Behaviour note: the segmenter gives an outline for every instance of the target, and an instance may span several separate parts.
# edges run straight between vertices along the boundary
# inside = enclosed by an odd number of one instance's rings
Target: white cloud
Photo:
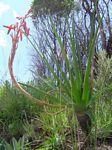
[[[2,15],[10,9],[10,6],[9,5],[2,2],[0,2],[0,17],[1,19]]]
[[[5,47],[6,47],[7,42],[6,41],[5,32],[2,30],[0,30],[0,46]]]
[[[12,10],[12,11],[14,18],[21,16],[18,14],[16,10]]]

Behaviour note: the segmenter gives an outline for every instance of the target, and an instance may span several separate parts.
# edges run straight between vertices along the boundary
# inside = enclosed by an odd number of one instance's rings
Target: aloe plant
[[[16,80],[13,73],[13,67],[12,69],[14,58],[16,53],[17,45],[19,41],[19,39],[22,40],[22,35],[23,31],[24,33],[28,39],[31,44],[37,52],[39,56],[45,63],[49,70],[52,74],[52,78],[55,84],[57,84],[56,91],[59,91],[60,96],[65,100],[67,105],[71,106],[72,105],[73,107],[80,125],[81,125],[82,130],[87,132],[88,134],[91,124],[91,118],[88,112],[89,111],[89,107],[91,103],[92,99],[92,90],[91,81],[92,83],[91,74],[91,69],[93,57],[95,49],[95,45],[98,33],[98,27],[93,35],[93,32],[90,37],[89,45],[88,50],[88,59],[86,69],[83,75],[81,65],[80,49],[77,40],[75,30],[75,26],[74,21],[73,19],[72,25],[67,21],[70,40],[70,45],[72,54],[73,64],[71,64],[71,60],[69,59],[64,46],[58,33],[51,19],[51,22],[53,30],[58,42],[62,56],[63,61],[65,64],[66,68],[66,72],[65,73],[61,65],[59,65],[58,61],[54,53],[48,37],[46,37],[46,41],[48,42],[50,50],[50,53],[48,50],[48,55],[50,56],[52,55],[54,63],[56,64],[56,68],[58,69],[59,74],[58,76],[56,72],[54,69],[50,63],[49,65],[48,57],[43,53],[39,50],[38,45],[35,40],[29,37],[30,36],[29,32],[29,28],[26,27],[26,24],[21,24],[21,21],[19,27],[17,25],[13,27],[14,26],[3,26],[7,28],[8,28],[8,33],[12,30],[14,30],[15,35],[12,39],[12,44],[11,55],[9,58],[9,69],[11,77],[16,87],[28,97],[36,102],[41,105],[45,105],[51,107],[54,105],[50,104],[48,104],[44,101],[38,100],[25,91]],[[29,11],[26,16],[22,18],[22,22],[24,23],[26,18],[31,15],[28,14],[32,11]],[[48,95],[48,93],[45,94]],[[19,20],[21,19],[20,17]],[[16,31],[15,29],[16,26]],[[55,98],[55,93],[54,96]]]
[[[65,93],[68,98],[67,105],[71,105],[72,104],[78,120],[80,125],[81,125],[82,130],[88,132],[90,131],[91,122],[91,118],[88,112],[89,111],[89,107],[91,103],[92,97],[92,87],[91,69],[93,58],[94,53],[95,49],[95,45],[97,38],[98,34],[98,30],[99,28],[96,29],[96,31],[93,36],[90,36],[90,39],[88,51],[88,57],[86,69],[84,73],[82,73],[81,61],[80,50],[77,40],[75,30],[75,25],[73,21],[72,23],[72,27],[70,27],[70,25],[68,21],[67,20],[68,25],[68,29],[70,37],[70,44],[72,55],[73,61],[73,65],[71,65],[71,61],[68,57],[66,53],[66,51],[59,35],[56,30],[55,26],[52,21],[52,18],[51,20],[52,26],[54,33],[56,37],[61,50],[62,58],[65,63],[66,67],[66,73],[64,72],[62,67],[58,64],[58,61],[53,52],[52,46],[50,46],[50,43],[47,37],[46,36],[46,41],[49,43],[50,51],[54,59],[54,63],[55,63],[57,68],[59,72],[59,77],[56,73],[52,66],[53,65],[50,65],[46,56],[39,50],[38,45],[35,40],[34,38],[32,43],[32,41],[28,36],[28,38],[30,42],[38,54],[42,59],[45,63],[49,70],[51,71],[53,79],[55,83],[60,83],[59,86],[57,84],[58,89],[60,89],[60,84],[62,89],[61,94]],[[66,74],[68,74],[68,78],[67,76]]]

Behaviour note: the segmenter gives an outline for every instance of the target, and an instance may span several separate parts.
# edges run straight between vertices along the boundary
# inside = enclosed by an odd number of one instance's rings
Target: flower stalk
[[[20,21],[18,22],[14,25],[6,26],[4,24],[4,27],[8,29],[8,33],[6,34],[8,34],[12,31],[14,32],[11,34],[12,42],[12,46],[11,51],[8,62],[8,66],[10,75],[13,82],[16,88],[20,90],[23,94],[31,100],[32,100],[38,104],[41,105],[49,107],[60,108],[64,107],[64,106],[49,104],[48,102],[47,104],[45,100],[42,100],[44,101],[38,99],[34,97],[23,88],[20,84],[20,83],[17,82],[14,75],[13,68],[14,59],[16,54],[16,51],[18,47],[19,40],[22,41],[23,33],[28,37],[30,34],[29,35],[30,28],[27,27],[26,19],[30,17],[32,17],[32,10],[29,10],[27,14],[23,17],[18,17],[16,18]]]

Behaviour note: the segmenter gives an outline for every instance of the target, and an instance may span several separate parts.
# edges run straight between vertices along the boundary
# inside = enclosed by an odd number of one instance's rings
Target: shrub
[[[95,94],[98,90],[100,94],[96,102],[95,112],[97,131],[97,135],[101,137],[104,136],[104,137],[109,135],[112,131],[112,108],[111,110],[112,102],[112,88],[107,88],[112,85],[112,58],[107,58],[106,52],[105,51],[101,51],[99,54],[98,59],[98,75],[96,80],[94,80],[94,92]],[[105,89],[107,90],[104,90]],[[105,92],[102,92],[103,91]]]
[[[4,85],[1,87],[0,98],[0,120],[2,123],[2,128],[4,128],[4,132],[6,132],[2,134],[4,134],[17,137],[22,136],[24,134],[24,130],[23,125],[26,121],[31,122],[32,119],[38,116],[39,112],[39,109],[37,105],[31,101],[28,100],[24,95],[20,94],[18,90],[16,90],[7,80]]]
[[[95,91],[102,90],[106,87],[109,87],[107,86],[112,84],[112,58],[107,58],[106,53],[105,51],[101,51],[99,54],[98,59],[98,75],[96,80],[94,80],[94,89]],[[106,93],[103,93],[101,97],[101,99],[106,101],[107,100],[112,99],[112,94],[111,90],[107,90],[109,91],[106,91]]]

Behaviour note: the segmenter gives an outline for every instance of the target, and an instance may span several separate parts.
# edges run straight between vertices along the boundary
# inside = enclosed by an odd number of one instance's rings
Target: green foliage
[[[72,18],[72,25],[67,19],[67,25],[69,33],[69,44],[72,55],[72,58],[73,64],[71,64],[71,60],[67,54],[66,51],[64,43],[63,43],[54,23],[53,22],[52,18],[50,18],[51,23],[53,31],[57,40],[61,54],[60,54],[64,63],[64,68],[66,65],[66,69],[65,71],[61,65],[60,66],[58,60],[54,53],[53,49],[51,47],[49,42],[49,47],[51,51],[50,56],[53,56],[53,64],[55,64],[59,74],[58,76],[53,66],[49,63],[48,57],[40,50],[39,49],[38,45],[34,38],[29,38],[28,36],[28,39],[31,44],[37,53],[39,57],[43,60],[47,67],[50,72],[51,72],[53,81],[56,86],[55,88],[56,90],[54,91],[58,91],[57,94],[52,95],[52,98],[56,100],[56,98],[58,103],[58,99],[63,100],[65,101],[65,105],[72,107],[73,107],[78,119],[79,123],[83,131],[87,134],[90,132],[91,128],[91,124],[92,116],[95,116],[89,114],[95,113],[89,108],[92,103],[92,90],[91,81],[92,83],[91,74],[91,67],[93,59],[98,32],[99,27],[97,27],[95,33],[91,35],[89,40],[88,57],[86,69],[83,75],[82,71],[81,60],[81,54],[80,47],[77,40],[76,35],[75,27],[74,18]],[[47,102],[51,103],[50,99],[52,99],[48,95]],[[46,41],[49,41],[49,40],[46,36]],[[85,125],[81,126],[83,123]],[[59,97],[56,96],[59,95]],[[60,105],[61,107],[61,102]]]
[[[98,73],[97,78],[98,79],[94,80],[94,94],[97,93],[98,90],[101,94],[100,94],[95,102],[96,103],[95,110],[95,114],[97,130],[97,136],[101,137],[105,137],[109,135],[112,131],[112,107],[111,109],[112,103],[112,58],[107,58],[107,55],[105,51],[100,51],[98,57]]]
[[[56,114],[52,114],[54,110],[52,109],[49,115],[48,113],[49,109],[45,112],[47,113],[41,113],[41,117],[40,115],[41,120],[41,124],[40,124],[43,129],[44,133],[43,142],[39,148],[41,150],[42,148],[47,150],[48,148],[48,150],[57,149],[57,150],[60,149],[66,149],[66,140],[69,140],[67,139],[73,136],[75,136],[76,132],[73,133],[73,131],[77,131],[76,130],[77,121],[75,116],[71,116],[74,115],[70,113],[73,113],[70,109],[62,111],[61,113],[54,115]],[[74,140],[73,142],[71,138],[71,143],[74,144]]]
[[[5,140],[0,137],[0,150],[5,150]]]
[[[66,126],[67,126],[68,122],[67,117],[65,112],[63,112],[61,113],[56,115],[52,115],[52,112],[51,115],[43,113],[41,115],[41,119],[42,125],[45,130],[52,135],[62,133]]]
[[[25,150],[25,144],[24,137],[20,138],[18,141],[14,138],[12,138],[12,144],[8,144],[7,142],[6,146],[6,150]]]
[[[61,91],[61,97],[64,93],[66,96],[64,98],[66,99],[67,96],[68,99],[67,104],[73,104],[76,112],[85,112],[89,105],[91,100],[91,73],[90,75],[91,70],[91,66],[94,52],[95,48],[95,43],[97,38],[98,28],[97,29],[93,37],[92,36],[90,40],[89,51],[88,60],[86,70],[84,76],[82,75],[81,60],[80,53],[80,49],[78,45],[75,33],[75,27],[73,20],[72,21],[72,28],[71,28],[69,23],[68,22],[68,27],[70,38],[70,42],[71,50],[73,58],[73,65],[71,65],[71,61],[70,60],[66,54],[66,51],[59,35],[56,30],[55,26],[52,21],[52,18],[51,20],[52,26],[59,45],[60,47],[62,58],[65,63],[66,67],[66,73],[64,72],[62,67],[60,65],[59,67],[58,61],[52,50],[51,51],[52,54],[54,58],[54,63],[55,63],[60,75],[61,76],[58,76],[52,66],[53,65],[50,65],[47,58],[38,48],[38,46],[35,40],[34,38],[32,43],[31,39],[29,39],[30,42],[34,48],[37,52],[39,56],[45,63],[48,68],[52,74],[54,83],[58,84],[57,85],[58,90]],[[65,75],[68,74],[68,77]],[[61,90],[62,88],[62,92]]]
[[[94,82],[94,86],[95,90],[94,88],[95,91],[100,90],[100,91],[105,87],[107,87],[112,84],[112,58],[107,58],[106,53],[105,51],[101,51],[99,54],[98,61],[98,74],[97,78]],[[111,90],[106,90],[106,92],[102,94],[101,99],[107,101],[105,100],[109,100],[109,97],[111,101],[112,97],[112,87]]]
[[[110,100],[109,98],[107,102],[105,100],[105,102],[103,101],[102,103],[102,99],[100,100],[97,102],[96,101],[95,114],[96,122],[97,130],[96,128],[97,132],[97,137],[103,138],[101,137],[106,137],[110,136],[110,135],[112,132],[112,107],[111,109],[112,103],[112,99]]]
[[[24,123],[23,127],[25,131],[25,136],[28,138],[35,139],[36,138],[35,127],[33,123],[31,123],[25,122],[27,123]],[[39,128],[39,124],[37,122],[38,126]]]
[[[63,145],[63,142],[64,140],[62,135],[57,135],[56,133],[53,137],[49,137],[44,143],[42,147],[46,149],[46,150],[50,150],[54,149],[57,150],[62,149]]]
[[[37,117],[39,111],[38,106],[34,103],[28,100],[25,96],[21,94],[8,82],[7,82],[1,87],[0,102],[0,120],[2,123],[1,127],[5,129],[3,132],[6,132],[8,135],[8,132],[11,136],[15,136],[17,137],[23,135],[24,131],[23,124],[27,121],[29,121],[29,123],[31,119]],[[6,133],[2,133],[4,134]]]
[[[62,1],[58,0],[34,0],[32,4],[33,12],[34,17],[38,16],[38,17],[49,15],[49,14],[53,15],[57,14],[55,15],[62,15],[69,14],[71,11],[72,10],[75,8],[77,11],[80,9],[78,3],[76,2],[73,1],[75,0],[60,0]]]

